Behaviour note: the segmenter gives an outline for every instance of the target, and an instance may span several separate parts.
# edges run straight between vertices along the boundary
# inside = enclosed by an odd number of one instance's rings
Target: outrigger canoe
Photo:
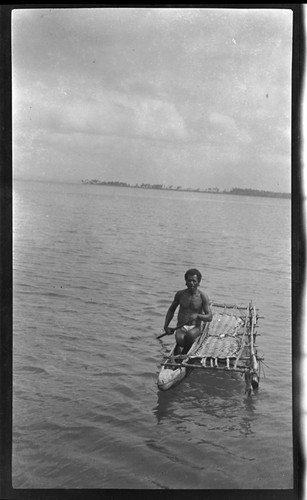
[[[211,306],[213,314],[212,322],[202,324],[202,333],[193,344],[186,355],[174,355],[176,344],[172,347],[171,351],[164,356],[157,383],[159,389],[165,391],[178,384],[194,369],[213,370],[223,370],[229,372],[238,372],[244,375],[246,386],[246,390],[248,394],[258,389],[260,378],[260,364],[263,358],[258,357],[255,340],[256,341],[258,321],[259,316],[255,307],[250,302],[247,307],[227,304],[219,304],[212,301]]]

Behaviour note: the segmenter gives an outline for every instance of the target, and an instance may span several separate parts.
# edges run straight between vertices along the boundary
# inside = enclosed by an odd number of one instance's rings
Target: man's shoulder
[[[207,301],[209,301],[209,299],[208,295],[205,291],[201,290],[199,290],[201,297]]]
[[[176,297],[180,297],[185,294],[186,294],[187,290],[185,289],[183,289],[176,292]]]

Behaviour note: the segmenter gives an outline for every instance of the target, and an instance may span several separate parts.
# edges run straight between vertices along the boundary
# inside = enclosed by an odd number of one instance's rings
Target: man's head
[[[186,283],[187,281],[189,276],[197,276],[198,282],[198,284],[200,284],[202,277],[201,272],[196,269],[192,268],[187,271],[184,276],[185,278]]]

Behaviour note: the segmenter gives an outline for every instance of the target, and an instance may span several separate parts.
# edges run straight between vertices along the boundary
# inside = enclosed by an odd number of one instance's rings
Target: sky
[[[12,14],[13,162],[13,178],[80,183],[82,179],[158,184],[204,189],[216,187],[223,190],[237,187],[286,192],[291,191],[291,101],[292,11],[288,9],[150,8],[98,8],[15,9]]]

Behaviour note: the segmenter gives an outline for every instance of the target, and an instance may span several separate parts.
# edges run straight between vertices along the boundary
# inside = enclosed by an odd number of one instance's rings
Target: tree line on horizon
[[[150,184],[146,183],[138,184],[133,185],[125,182],[117,181],[103,181],[96,179],[82,179],[82,184],[89,184],[109,186],[122,187],[132,188],[147,189],[166,190],[171,191],[194,192],[237,195],[254,196],[276,197],[281,198],[291,198],[291,193],[282,193],[270,191],[260,190],[249,188],[241,188],[237,187],[227,190],[221,190],[217,187],[204,189],[196,188],[182,188],[182,186],[176,186],[170,185],[166,186],[162,184]]]

